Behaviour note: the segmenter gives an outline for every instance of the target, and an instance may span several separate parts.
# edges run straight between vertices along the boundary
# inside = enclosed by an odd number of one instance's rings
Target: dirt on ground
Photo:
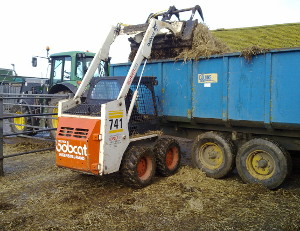
[[[271,191],[260,185],[254,185],[244,184],[237,175],[233,174],[225,179],[218,180],[206,177],[201,171],[190,166],[190,150],[192,141],[184,139],[179,140],[183,154],[183,163],[178,173],[169,177],[156,177],[151,185],[142,189],[132,189],[124,184],[118,173],[100,177],[83,174],[66,169],[55,167],[55,155],[53,151],[49,151],[5,159],[4,164],[5,176],[0,178],[0,231],[17,230],[136,230],[295,230],[300,230],[300,187],[299,174],[294,173],[292,177],[279,189]],[[13,139],[6,140],[5,149],[5,154],[22,152],[26,149],[37,149],[49,147],[54,144],[34,140],[22,139],[17,141]]]

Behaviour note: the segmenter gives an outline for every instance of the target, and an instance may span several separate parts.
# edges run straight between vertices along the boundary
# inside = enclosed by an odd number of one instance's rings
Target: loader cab
[[[138,86],[139,78],[134,78],[130,88],[125,99],[126,111],[128,111],[134,91],[138,88],[138,95],[135,105],[133,109],[129,125],[129,134],[141,134],[147,131],[158,129],[158,116],[156,100],[154,89],[154,87],[157,83],[156,77],[148,76],[144,76],[141,80],[139,87]],[[109,77],[93,78],[90,83],[89,87],[87,89],[87,96],[84,103],[75,106],[64,111],[63,114],[79,115],[86,116],[101,116],[101,105],[113,101],[117,99],[123,84],[125,80],[125,76],[120,76],[116,77]]]
[[[52,86],[59,83],[66,82],[78,87],[84,76],[94,57],[95,53],[74,51],[72,52],[67,52],[52,54],[50,57],[51,68],[49,84]],[[94,75],[94,77],[100,77],[108,75],[108,63],[103,61],[102,61],[99,66]]]

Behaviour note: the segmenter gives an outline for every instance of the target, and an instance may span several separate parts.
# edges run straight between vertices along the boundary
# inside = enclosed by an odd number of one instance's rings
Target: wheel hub
[[[261,150],[258,150],[251,152],[248,156],[246,160],[246,166],[250,174],[254,177],[260,180],[265,180],[271,178],[274,173],[275,167],[275,163],[272,157],[268,152]]]
[[[139,162],[137,168],[138,176],[141,177],[146,173],[147,167],[147,162],[146,158],[142,158]]]
[[[266,168],[268,166],[268,162],[266,160],[262,159],[258,161],[258,168]]]
[[[217,157],[218,152],[217,154],[215,150],[216,149],[212,149],[208,151],[208,155],[209,159],[216,159]]]
[[[217,144],[213,143],[207,142],[200,147],[199,152],[199,158],[202,163],[205,167],[213,170],[218,168],[222,165],[224,157],[224,154],[222,150]]]
[[[25,125],[26,121],[25,122],[25,117],[20,117],[18,118],[14,118],[13,121],[15,124],[23,124]],[[15,125],[15,128],[20,131],[24,130],[25,126],[24,126],[20,125]],[[23,113],[19,111],[14,114],[16,114],[20,115]]]
[[[179,152],[177,148],[178,147],[171,147],[166,154],[166,164],[167,166],[170,170],[174,168],[175,167],[176,167],[178,160],[179,156]]]

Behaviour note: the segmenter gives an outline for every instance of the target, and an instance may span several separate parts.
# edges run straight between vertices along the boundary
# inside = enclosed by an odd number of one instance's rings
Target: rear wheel
[[[259,183],[271,189],[276,188],[282,184],[286,178],[291,172],[292,166],[292,161],[289,153],[279,146],[276,142],[264,139],[259,138],[253,139],[244,144],[240,149],[237,156],[236,161],[237,170],[240,176],[244,182],[249,183]]]
[[[234,165],[235,154],[232,142],[226,138],[222,135],[214,132],[207,132],[198,136],[197,136],[194,142],[193,146],[192,159],[194,166],[200,169],[205,172],[207,176],[214,178],[221,178],[226,176],[232,169]]]
[[[54,108],[48,108],[48,113],[58,113],[58,107],[57,109],[58,103],[59,101],[63,99],[61,98],[52,98],[49,102],[49,106],[56,107]],[[52,128],[57,129],[58,125],[58,115],[50,115],[49,117],[51,118],[47,119],[47,124],[48,128]],[[50,133],[51,136],[54,140],[56,136],[56,130],[51,130]],[[54,94],[66,94],[70,92],[68,91],[63,91],[59,92]]]
[[[180,165],[181,154],[180,151],[180,147],[178,143],[175,139],[169,138],[162,138],[157,141],[157,142],[153,150],[156,156],[157,170],[160,175],[164,176],[168,176],[172,175],[177,172],[178,169]]]
[[[11,124],[10,125],[12,132],[15,133],[30,132],[25,135],[33,135],[34,133],[30,131],[33,131],[33,128],[31,128],[24,125],[33,125],[32,122],[32,118],[28,117],[20,117],[16,118],[11,118],[10,121]],[[10,113],[14,113],[15,115],[16,116],[25,114],[29,114],[29,108],[25,106],[15,105],[10,109]]]
[[[125,183],[133,187],[137,188],[141,188],[146,186],[150,184],[155,174],[156,165],[155,160],[153,153],[150,148],[137,146],[139,147],[133,147],[126,151],[124,155],[121,168],[121,172]]]

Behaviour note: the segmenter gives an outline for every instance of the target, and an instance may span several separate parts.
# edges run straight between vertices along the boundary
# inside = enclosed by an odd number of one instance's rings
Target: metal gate
[[[18,91],[17,87],[15,89],[7,85],[0,85],[0,90],[4,90],[2,92],[8,91],[8,93],[0,93],[0,176],[4,175],[3,159],[22,155],[54,149],[54,141],[56,140],[51,139],[50,135],[47,136],[51,130],[55,130],[55,128],[48,128],[45,121],[55,119],[56,113],[47,113],[47,109],[52,108],[57,108],[57,106],[50,106],[48,102],[52,99],[63,99],[68,97],[70,95],[46,94],[24,94],[14,93],[11,91]],[[28,137],[41,140],[45,140],[53,142],[53,147],[42,149],[37,150],[25,151],[21,153],[16,153],[5,155],[3,147],[4,147],[4,137],[21,137],[28,138]],[[17,132],[12,132],[7,129],[10,126],[19,126],[25,129],[27,131]],[[16,118],[29,118],[35,121],[35,124],[25,124],[19,122],[21,121],[27,121],[26,119],[20,120]],[[16,113],[10,111],[15,107],[19,107],[21,112]],[[21,109],[25,108],[26,110]]]

